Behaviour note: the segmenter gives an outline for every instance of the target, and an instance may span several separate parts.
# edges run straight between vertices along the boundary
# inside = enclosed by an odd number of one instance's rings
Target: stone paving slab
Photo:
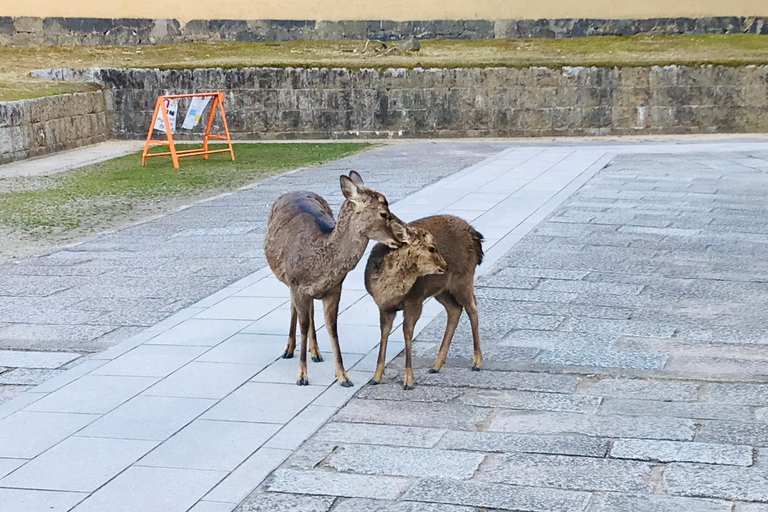
[[[89,496],[75,489],[56,489],[62,504],[79,497],[75,511],[123,508],[130,510],[233,510],[261,481],[265,482],[243,505],[302,498],[322,509],[332,497],[329,507],[381,506],[383,510],[422,506],[487,507],[514,510],[586,510],[604,503],[605,492],[615,493],[616,506],[631,507],[633,496],[653,494],[659,507],[734,504],[734,500],[765,502],[761,458],[747,466],[660,461],[691,458],[699,444],[742,445],[753,451],[767,445],[760,411],[741,404],[707,404],[708,380],[666,366],[675,354],[634,352],[665,359],[659,368],[601,366],[598,357],[612,356],[625,338],[696,339],[705,345],[723,342],[718,332],[750,333],[727,340],[732,344],[753,343],[760,331],[748,315],[739,325],[712,309],[686,310],[687,301],[753,305],[765,290],[750,281],[731,281],[722,293],[695,283],[683,288],[662,272],[683,261],[695,280],[697,265],[711,272],[763,272],[761,258],[734,260],[732,250],[723,251],[707,226],[686,227],[695,233],[637,233],[618,230],[627,224],[600,224],[597,217],[568,216],[574,223],[549,222],[572,208],[567,200],[652,202],[678,216],[676,204],[737,209],[740,216],[762,215],[762,208],[738,199],[744,174],[752,190],[766,179],[761,165],[729,168],[724,157],[713,172],[705,159],[689,160],[692,147],[649,145],[629,150],[666,152],[657,163],[652,158],[614,157],[622,148],[512,148],[391,204],[394,211],[413,209],[410,219],[432,211],[472,211],[480,228],[509,228],[488,238],[478,291],[511,289],[484,285],[482,276],[506,270],[538,279],[530,293],[543,281],[569,280],[568,292],[541,290],[549,295],[523,302],[550,309],[546,314],[527,309],[503,319],[522,298],[497,297],[483,301],[487,368],[493,368],[494,358],[521,355],[518,367],[470,372],[464,332],[458,332],[444,369],[438,375],[425,373],[437,347],[433,337],[445,320],[438,304],[428,303],[419,326],[416,401],[390,390],[351,395],[360,388],[345,389],[324,380],[324,363],[309,368],[311,386],[302,389],[281,381],[291,370],[280,357],[285,334],[257,332],[287,322],[288,310],[267,268],[257,271],[35,388],[0,406],[0,439],[24,442],[0,443],[0,458],[28,460],[0,480],[0,490],[13,490],[3,482],[76,440],[159,443],[159,447],[113,476],[110,464],[97,471],[109,480]],[[376,325],[362,317],[376,314],[370,298],[358,293],[341,314],[342,340],[358,332],[360,340],[347,345],[350,374],[359,385],[366,381],[378,338]],[[96,413],[34,412],[35,403],[86,378],[146,379],[112,381],[120,403],[113,406],[108,395],[94,399]],[[712,172],[729,174],[724,186],[687,193],[620,189],[625,181],[666,176],[672,163],[694,178]],[[612,457],[609,448],[618,440],[673,442],[643,448],[656,450],[659,461]],[[194,374],[216,364],[243,367],[205,397]],[[709,236],[705,257],[673,257],[663,242]],[[596,358],[577,364],[542,363],[541,354],[579,350]],[[738,376],[719,375],[719,384],[761,383],[764,376],[749,367]],[[392,353],[382,389],[396,387],[403,360]],[[672,321],[633,320],[635,312],[649,306],[665,312]],[[758,145],[732,144],[717,147],[747,161]],[[236,301],[254,306],[241,321],[221,305]],[[734,463],[738,447],[720,454],[716,446],[706,446],[712,460]],[[52,497],[24,488],[14,499],[23,504]],[[362,269],[351,272],[344,288],[362,292]],[[629,318],[601,318],[600,311],[625,308]],[[226,448],[217,446],[212,427],[235,441]],[[594,308],[592,318],[569,308],[575,303]],[[221,322],[195,337],[193,324]],[[763,234],[743,232],[751,236],[735,243],[759,244]],[[192,447],[201,445],[218,456],[196,457]],[[630,380],[665,384],[649,385],[647,398]],[[206,217],[185,209],[180,224]],[[416,446],[392,439],[414,433]],[[624,239],[619,244],[605,243],[612,230]],[[365,431],[381,433],[380,442],[366,441]],[[465,210],[457,203],[477,189]],[[596,246],[588,242],[593,232],[604,236]],[[429,460],[432,473],[421,473],[420,464]],[[578,226],[575,231],[550,229],[556,225]],[[520,331],[528,335],[513,340],[520,346],[505,346]],[[695,325],[698,338],[682,338]],[[75,399],[63,409],[83,407]],[[300,445],[319,428],[318,438]],[[531,333],[559,333],[534,339]],[[601,380],[613,381],[601,394]],[[669,299],[685,291],[680,303]],[[636,449],[636,459],[650,458]],[[55,397],[44,409],[55,409]]]

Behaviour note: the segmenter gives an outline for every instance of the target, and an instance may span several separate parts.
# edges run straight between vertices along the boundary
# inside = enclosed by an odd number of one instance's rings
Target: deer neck
[[[384,258],[380,275],[371,285],[371,291],[375,301],[386,309],[398,305],[405,297],[414,285],[419,276],[415,265],[409,261],[407,251],[400,249],[389,252]]]
[[[327,239],[325,250],[334,264],[329,270],[329,274],[344,276],[356,266],[365,251],[369,238],[354,225],[354,213],[353,206],[349,201],[345,201],[341,207],[335,227]]]

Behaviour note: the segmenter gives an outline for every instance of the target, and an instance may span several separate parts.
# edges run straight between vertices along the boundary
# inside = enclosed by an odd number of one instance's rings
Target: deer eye
[[[436,251],[435,247],[429,247],[429,249],[428,249],[430,253],[434,253]]]
[[[389,218],[387,217],[389,216],[385,213],[380,213],[380,216],[385,219]]]

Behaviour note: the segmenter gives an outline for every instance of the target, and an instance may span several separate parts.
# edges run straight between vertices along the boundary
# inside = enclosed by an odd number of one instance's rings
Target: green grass
[[[102,228],[148,203],[156,204],[167,199],[199,196],[235,189],[287,169],[320,163],[350,155],[370,147],[368,143],[333,143],[319,144],[297,143],[275,144],[235,144],[235,162],[225,153],[210,155],[207,161],[199,156],[180,158],[180,169],[174,169],[169,156],[148,158],[146,167],[141,167],[139,153],[92,165],[39,180],[36,188],[30,178],[16,178],[16,184],[6,182],[5,190],[16,190],[0,194],[0,224],[30,232],[62,232],[82,227],[93,229]]]
[[[240,42],[172,44],[136,47],[114,46],[50,46],[3,48],[0,54],[0,100],[14,98],[25,85],[31,90],[23,94],[53,94],[55,89],[38,84],[30,86],[29,70],[37,68],[66,67],[142,67],[173,68],[269,66],[373,68],[402,67],[481,67],[490,66],[513,67],[536,66],[560,67],[565,66],[621,66],[722,64],[731,66],[768,63],[768,36],[749,34],[711,35],[642,35],[627,37],[611,36],[551,39],[424,40],[418,54],[377,56],[370,52],[362,55],[363,41],[300,41],[253,43]]]

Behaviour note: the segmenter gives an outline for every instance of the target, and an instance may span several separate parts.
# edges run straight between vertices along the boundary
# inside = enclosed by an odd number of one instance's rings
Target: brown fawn
[[[284,358],[292,358],[296,344],[295,330],[297,318],[302,336],[297,385],[308,385],[306,358],[308,336],[311,340],[313,361],[322,361],[314,330],[314,299],[322,299],[326,327],[328,331],[333,352],[336,378],[343,387],[353,386],[344,369],[337,333],[337,319],[342,283],[348,272],[353,269],[362,257],[370,238],[394,248],[402,244],[393,233],[391,225],[392,218],[385,196],[364,186],[363,179],[353,170],[348,176],[340,175],[340,186],[345,199],[336,220],[326,200],[313,192],[295,192],[282,195],[276,200],[271,209],[264,244],[266,258],[276,277],[291,289],[291,320]]]
[[[387,341],[397,311],[403,310],[403,331],[405,342],[405,364],[404,389],[413,389],[413,374],[411,351],[414,327],[421,314],[424,300],[433,296],[446,308],[447,325],[439,351],[430,373],[437,373],[446,361],[448,350],[462,311],[466,310],[470,320],[474,347],[473,370],[479,370],[482,362],[478,326],[478,315],[474,289],[474,271],[483,260],[482,235],[464,220],[450,215],[439,215],[421,219],[400,227],[393,222],[393,228],[405,244],[395,249],[377,243],[372,251],[365,270],[365,286],[379,307],[380,315],[381,338],[377,366],[371,384],[378,384],[383,377]]]

